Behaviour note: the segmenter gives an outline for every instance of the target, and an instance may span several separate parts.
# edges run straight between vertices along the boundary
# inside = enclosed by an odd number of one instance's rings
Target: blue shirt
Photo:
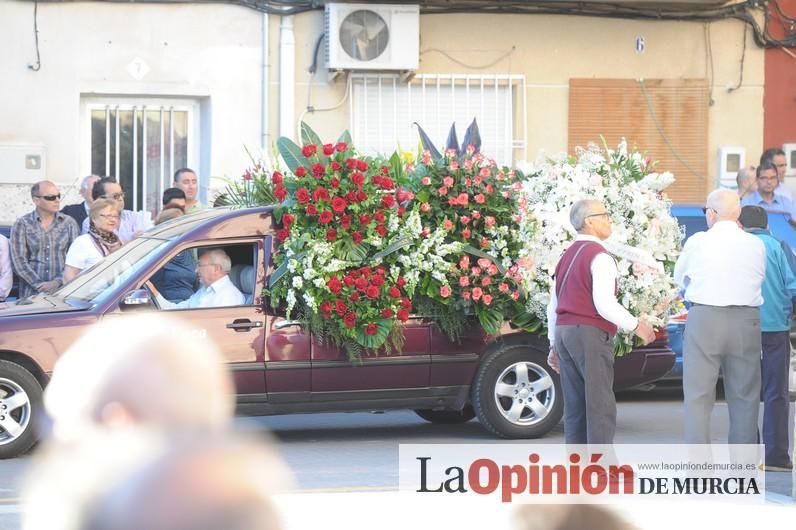
[[[151,280],[156,287],[167,300],[171,302],[178,303],[190,298],[194,293],[194,284],[197,278],[195,269],[196,263],[191,250],[185,250],[178,254],[168,262],[165,266],[152,276]]]
[[[760,306],[761,332],[776,332],[787,331],[791,329],[792,297],[796,295],[796,276],[791,269],[781,243],[766,230],[760,229],[753,229],[749,231],[763,241],[766,252],[766,271],[762,288],[764,303]]]
[[[770,214],[775,213],[782,214],[787,220],[796,219],[796,211],[793,203],[788,197],[779,194],[775,192],[772,201],[768,202],[762,198],[758,190],[746,196],[741,202],[741,206],[752,205],[760,206]]]

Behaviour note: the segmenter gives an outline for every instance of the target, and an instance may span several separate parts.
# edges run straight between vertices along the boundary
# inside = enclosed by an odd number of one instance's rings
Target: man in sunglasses
[[[95,182],[92,189],[92,194],[93,200],[101,198],[110,199],[116,201],[118,209],[120,213],[120,223],[115,233],[123,243],[127,243],[144,232],[148,228],[144,224],[142,217],[134,211],[124,209],[125,203],[125,193],[114,177],[104,176]],[[89,220],[88,218],[83,221],[81,229],[82,234],[88,233],[89,229]]]
[[[79,234],[77,223],[71,217],[59,212],[61,195],[56,185],[48,181],[41,181],[31,187],[31,196],[36,210],[21,217],[14,223],[11,234],[11,254],[13,266],[20,279],[20,300],[36,294],[52,292],[61,286],[66,254],[70,245]]]

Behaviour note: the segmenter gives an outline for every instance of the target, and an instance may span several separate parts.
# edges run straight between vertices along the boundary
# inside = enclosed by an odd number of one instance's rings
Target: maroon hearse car
[[[268,275],[273,242],[269,207],[240,210],[218,208],[181,217],[152,229],[91,268],[52,295],[39,295],[28,304],[0,309],[0,457],[11,457],[28,450],[35,441],[34,423],[42,412],[41,395],[57,359],[90,325],[102,319],[123,317],[129,311],[144,309],[159,310],[144,284],[181,251],[215,247],[223,248],[232,258],[231,279],[247,297],[245,306],[174,310],[220,347],[235,380],[239,411],[259,415],[271,414],[390,409],[413,409],[424,419],[434,423],[465,422],[477,416],[484,427],[496,435],[508,438],[532,438],[544,435],[560,421],[563,408],[560,380],[546,365],[547,339],[509,329],[498,338],[474,331],[456,345],[421,316],[411,318],[405,327],[405,346],[400,353],[364,358],[360,364],[351,364],[343,351],[316,343],[299,321],[289,320],[271,310],[261,294]],[[674,357],[663,336],[657,342],[616,361],[616,389],[632,387],[658,379],[673,366]]]

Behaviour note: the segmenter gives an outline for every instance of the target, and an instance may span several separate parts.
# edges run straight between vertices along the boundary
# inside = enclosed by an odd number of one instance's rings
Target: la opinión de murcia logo
[[[445,467],[441,476],[429,456],[419,456],[415,458],[419,467],[419,487],[414,492],[421,493],[435,493],[492,495],[499,491],[502,502],[513,502],[515,495],[633,495],[760,495],[760,489],[754,477],[705,477],[639,476],[632,465],[605,465],[600,462],[604,455],[600,453],[592,453],[585,462],[578,453],[568,454],[568,464],[541,464],[541,455],[530,452],[527,464],[500,465],[490,458],[477,458],[465,467],[455,466]]]

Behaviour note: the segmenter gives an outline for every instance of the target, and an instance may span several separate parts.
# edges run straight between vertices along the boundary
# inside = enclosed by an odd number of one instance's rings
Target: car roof
[[[154,227],[145,233],[145,237],[149,238],[169,240],[178,237],[186,237],[193,240],[204,239],[217,239],[263,235],[269,233],[272,227],[272,219],[271,214],[273,206],[245,208],[224,207],[202,210],[181,216]]]

